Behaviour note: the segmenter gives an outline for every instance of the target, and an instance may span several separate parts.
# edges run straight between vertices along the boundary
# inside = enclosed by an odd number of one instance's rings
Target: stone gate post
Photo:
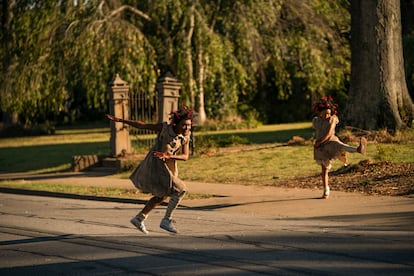
[[[110,114],[125,119],[129,119],[129,85],[116,74],[115,79],[110,83],[108,87],[109,99],[109,106]],[[110,138],[110,142],[111,156],[116,157],[131,153],[131,143],[129,135],[129,126],[123,123],[110,121],[111,134]]]
[[[156,85],[156,89],[158,93],[158,103],[159,107],[158,120],[160,122],[164,122],[169,120],[169,114],[173,111],[178,110],[178,101],[180,97],[179,91],[182,87],[182,83],[177,80],[169,71],[165,75],[158,80]]]

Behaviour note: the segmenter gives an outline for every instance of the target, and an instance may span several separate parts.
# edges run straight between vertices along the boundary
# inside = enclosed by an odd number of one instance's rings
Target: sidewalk
[[[192,182],[186,181],[189,193],[213,195],[205,199],[183,199],[181,207],[202,210],[209,210],[217,212],[242,213],[249,215],[272,217],[281,219],[326,218],[338,221],[352,221],[375,225],[379,223],[386,225],[396,224],[414,230],[414,197],[369,196],[362,194],[332,191],[329,200],[320,199],[322,191],[318,189],[305,189],[283,188],[264,186],[242,185]],[[9,179],[23,179],[27,181],[31,181],[78,185],[135,188],[129,179],[121,179],[99,173],[69,173],[37,175],[22,173],[15,174],[0,174],[0,180]],[[149,197],[136,198],[146,201]]]
[[[215,195],[206,199],[185,199],[174,215],[180,232],[176,236],[160,229],[159,224],[165,213],[165,206],[157,207],[145,223],[150,234],[142,234],[128,222],[143,205],[146,199],[101,201],[94,197],[64,198],[56,193],[55,197],[28,193],[24,195],[7,193],[0,189],[0,249],[0,275],[54,275],[58,274],[75,275],[285,275],[413,275],[414,271],[414,198],[374,196],[332,191],[332,196],[327,200],[319,199],[321,190],[311,190],[193,182],[187,182],[190,193]],[[22,179],[34,181],[134,188],[128,179],[118,179],[108,176],[78,173],[48,175],[0,174],[0,179]]]

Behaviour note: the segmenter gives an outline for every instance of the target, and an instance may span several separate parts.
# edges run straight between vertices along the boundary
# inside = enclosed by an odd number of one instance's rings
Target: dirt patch
[[[364,160],[357,164],[344,167],[330,173],[329,183],[332,191],[339,191],[363,193],[369,195],[407,196],[414,194],[414,163],[398,163],[384,162],[372,163],[368,160]],[[314,176],[300,177],[277,183],[277,186],[295,188],[309,188],[311,189],[318,188],[322,189],[322,181],[319,174]]]

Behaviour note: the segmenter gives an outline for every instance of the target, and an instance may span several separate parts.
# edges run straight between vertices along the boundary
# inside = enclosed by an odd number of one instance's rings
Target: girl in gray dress
[[[133,172],[130,177],[135,187],[136,187],[144,193],[150,193],[154,196],[148,201],[144,207],[135,217],[131,219],[131,222],[137,229],[146,234],[148,233],[144,223],[145,220],[148,216],[149,212],[169,197],[170,198],[164,218],[161,220],[160,227],[165,230],[174,233],[178,232],[173,223],[172,214],[184,196],[187,189],[185,184],[178,176],[177,160],[187,161],[189,157],[189,146],[191,130],[194,114],[192,110],[183,106],[180,110],[171,113],[170,122],[166,122],[157,124],[148,124],[140,121],[130,120],[125,120],[111,115],[107,115],[108,119],[118,122],[123,122],[133,127],[157,131],[158,135],[155,144],[145,158]]]
[[[329,97],[322,97],[314,106],[314,111],[317,115],[312,119],[312,125],[315,130],[314,157],[315,161],[322,167],[322,180],[324,188],[322,198],[328,199],[330,192],[328,180],[328,173],[332,166],[331,161],[335,159],[338,159],[347,165],[347,152],[357,152],[365,155],[366,145],[366,138],[361,138],[360,143],[358,147],[353,147],[342,142],[340,140],[335,134],[336,125],[340,122],[337,116],[337,109],[338,105],[334,103],[332,97],[328,96]]]

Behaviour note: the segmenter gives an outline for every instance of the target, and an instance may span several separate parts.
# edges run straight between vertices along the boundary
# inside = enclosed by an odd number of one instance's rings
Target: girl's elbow
[[[189,158],[189,154],[186,154],[182,156],[182,160],[185,161],[187,161]]]

